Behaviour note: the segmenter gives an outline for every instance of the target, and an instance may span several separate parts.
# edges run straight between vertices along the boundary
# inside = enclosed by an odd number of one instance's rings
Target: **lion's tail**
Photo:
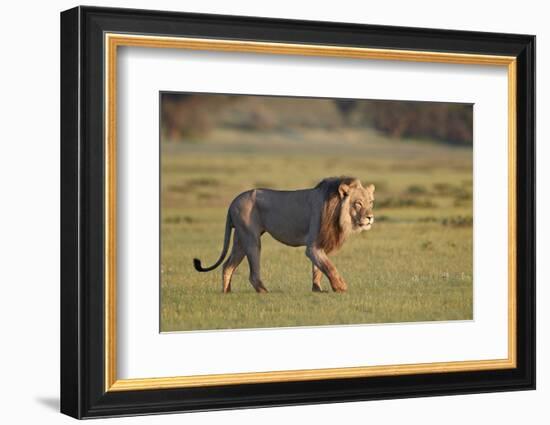
[[[222,252],[219,258],[215,264],[209,267],[202,268],[200,259],[194,258],[193,263],[196,270],[200,272],[207,272],[213,270],[219,266],[223,261],[228,252],[231,235],[231,230],[233,226],[232,223],[229,211],[228,212],[226,222],[224,238],[224,243]]]

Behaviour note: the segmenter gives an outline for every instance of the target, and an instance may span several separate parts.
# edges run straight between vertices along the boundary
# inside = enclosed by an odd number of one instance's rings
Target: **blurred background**
[[[161,93],[161,327],[163,331],[445,320],[472,319],[472,140],[473,106],[466,104],[376,100],[354,100],[238,95]],[[221,252],[226,213],[230,202],[241,192],[254,188],[267,188],[289,190],[313,187],[326,176],[355,175],[365,184],[375,183],[375,224],[371,231],[352,236],[333,260],[350,287],[348,294],[317,296],[311,293],[311,265],[302,248],[286,247],[265,234],[262,240],[262,275],[270,296],[258,298],[248,281],[248,265],[245,260],[238,269],[232,284],[233,294],[221,296],[221,270],[197,274],[191,261],[196,256],[206,265],[213,263]]]
[[[252,132],[303,132],[315,128],[335,131],[345,128],[358,129],[371,128],[391,138],[406,138],[425,139],[455,145],[468,146],[472,145],[472,106],[468,104],[371,100],[319,99],[239,95],[193,94],[163,93],[162,98],[162,135],[164,140],[178,142],[187,142],[212,137],[214,132],[219,129],[231,129]]]

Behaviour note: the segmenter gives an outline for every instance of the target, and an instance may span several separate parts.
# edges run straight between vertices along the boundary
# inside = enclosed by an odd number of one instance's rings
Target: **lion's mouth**
[[[368,230],[371,228],[374,221],[375,220],[372,220],[368,221],[360,222],[356,223],[356,228],[359,230]]]
[[[365,230],[369,230],[374,222],[374,217],[370,218],[365,221],[363,221],[360,223],[360,227]]]

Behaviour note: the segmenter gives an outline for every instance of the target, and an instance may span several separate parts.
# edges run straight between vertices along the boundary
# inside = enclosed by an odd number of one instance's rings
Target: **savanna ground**
[[[208,142],[184,143],[163,142],[161,156],[161,331],[175,331],[221,329],[455,320],[467,320],[473,317],[472,255],[472,149],[411,140],[391,140],[370,130],[311,131],[298,133],[264,133],[259,142],[257,134],[225,129],[211,135]],[[331,257],[349,286],[348,293],[312,293],[311,288],[311,264],[305,255],[305,249],[285,246],[265,234],[262,239],[262,279],[270,293],[257,295],[248,281],[248,266],[246,258],[234,274],[231,294],[221,294],[221,267],[209,273],[197,273],[191,264],[194,257],[200,258],[204,265],[211,265],[221,253],[227,206],[236,195],[251,188],[295,189],[313,187],[325,176],[352,175],[367,183],[376,183],[375,222],[372,230],[351,236],[340,251]],[[324,289],[330,289],[327,279],[323,278]]]

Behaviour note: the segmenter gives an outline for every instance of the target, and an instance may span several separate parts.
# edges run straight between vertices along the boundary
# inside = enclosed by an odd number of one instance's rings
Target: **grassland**
[[[239,328],[302,326],[472,319],[472,160],[471,149],[407,140],[390,140],[367,130],[330,132],[326,130],[305,134],[263,134],[260,143],[256,133],[226,131],[214,133],[209,140],[182,144],[164,142],[162,146],[161,243],[161,331],[176,331]],[[375,213],[376,221],[371,231],[352,236],[333,260],[348,284],[350,290],[344,294],[311,292],[311,264],[304,254],[304,249],[284,246],[265,234],[262,240],[262,278],[270,293],[257,295],[248,281],[248,264],[244,261],[234,275],[231,294],[221,294],[221,270],[205,273],[195,272],[191,261],[196,256],[209,265],[217,259],[221,250],[227,205],[239,192],[255,187],[294,189],[311,187],[324,177],[333,175],[353,175],[377,186]],[[330,288],[325,278],[323,287]]]

